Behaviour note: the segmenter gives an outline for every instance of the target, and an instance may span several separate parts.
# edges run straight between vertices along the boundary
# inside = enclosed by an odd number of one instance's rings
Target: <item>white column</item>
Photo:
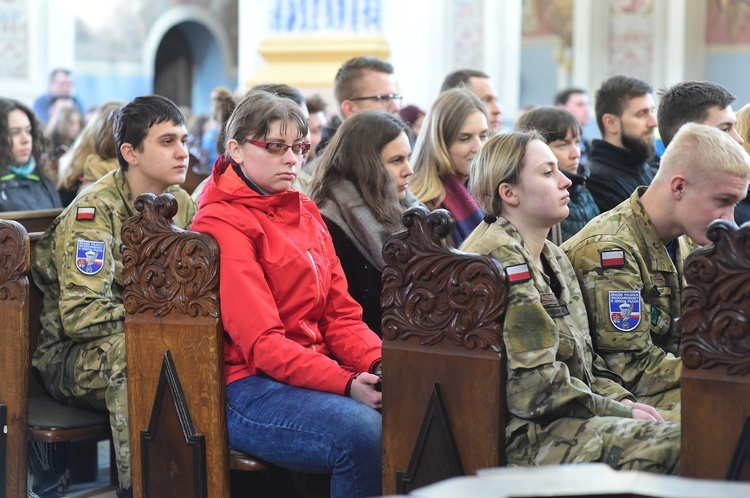
[[[383,5],[383,35],[388,42],[391,51],[390,60],[394,67],[399,90],[404,97],[403,105],[414,104],[427,111],[437,96],[443,79],[447,72],[445,68],[445,44],[448,37],[445,32],[446,14],[446,0],[384,0]]]
[[[522,20],[522,0],[505,0],[501,2],[493,0],[485,0],[484,5],[485,17],[484,21],[485,30],[484,63],[485,71],[495,83],[500,99],[500,105],[503,112],[503,119],[506,125],[515,120],[518,113],[520,101],[520,79]]]
[[[269,34],[270,30],[269,24],[270,12],[275,2],[271,0],[238,0],[238,58],[237,81],[238,87],[244,88],[246,80],[267,64],[257,51],[260,44]]]
[[[572,49],[573,71],[572,85],[583,88],[588,90],[592,96],[603,80],[608,77],[606,65],[609,29],[609,7],[608,2],[597,0],[574,0]]]

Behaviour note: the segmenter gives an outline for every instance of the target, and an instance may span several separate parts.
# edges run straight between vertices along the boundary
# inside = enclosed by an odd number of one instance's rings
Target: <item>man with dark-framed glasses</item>
[[[396,115],[401,107],[403,98],[397,91],[393,65],[375,56],[359,56],[346,61],[339,69],[334,80],[334,94],[339,106],[341,119],[345,120],[354,113],[363,110],[379,110],[389,112]],[[341,124],[341,120],[334,117],[327,127],[323,129],[322,138],[315,152],[316,157],[320,155],[331,138]],[[295,188],[305,190],[308,180],[295,184]],[[304,174],[311,173],[314,166],[314,161],[307,166]]]

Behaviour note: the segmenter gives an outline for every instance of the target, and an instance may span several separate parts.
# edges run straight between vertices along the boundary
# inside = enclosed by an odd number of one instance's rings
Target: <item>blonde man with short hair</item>
[[[683,261],[693,246],[689,239],[701,245],[709,242],[706,233],[709,223],[718,218],[734,220],[734,204],[745,198],[750,180],[750,156],[727,134],[713,127],[689,122],[678,131],[662,159],[660,169],[649,187],[639,187],[628,200],[593,220],[580,232],[562,245],[572,263],[584,294],[594,343],[610,369],[620,376],[622,385],[638,397],[638,401],[663,409],[679,411],[681,362],[679,355],[680,340],[674,321],[680,317],[684,282]]]

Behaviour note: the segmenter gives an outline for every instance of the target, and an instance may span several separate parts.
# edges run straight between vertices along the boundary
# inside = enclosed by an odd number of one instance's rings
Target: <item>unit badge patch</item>
[[[105,242],[78,240],[76,254],[76,266],[84,275],[93,275],[97,273],[102,269],[105,251]]]
[[[641,300],[639,291],[609,291],[609,314],[611,323],[619,330],[624,331],[629,331],[637,327],[641,319]]]

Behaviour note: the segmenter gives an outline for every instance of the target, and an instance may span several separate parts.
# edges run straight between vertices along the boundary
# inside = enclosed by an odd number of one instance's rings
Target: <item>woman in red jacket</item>
[[[309,150],[307,122],[296,102],[263,91],[250,91],[237,106],[225,127],[226,152],[215,162],[212,176],[205,188],[192,229],[211,234],[221,247],[220,274],[221,309],[225,333],[225,373],[227,385],[227,417],[230,446],[289,469],[332,473],[331,496],[372,496],[381,494],[381,393],[376,390],[381,356],[381,340],[361,321],[362,309],[348,294],[346,281],[326,226],[312,200],[291,188],[304,154]]]

